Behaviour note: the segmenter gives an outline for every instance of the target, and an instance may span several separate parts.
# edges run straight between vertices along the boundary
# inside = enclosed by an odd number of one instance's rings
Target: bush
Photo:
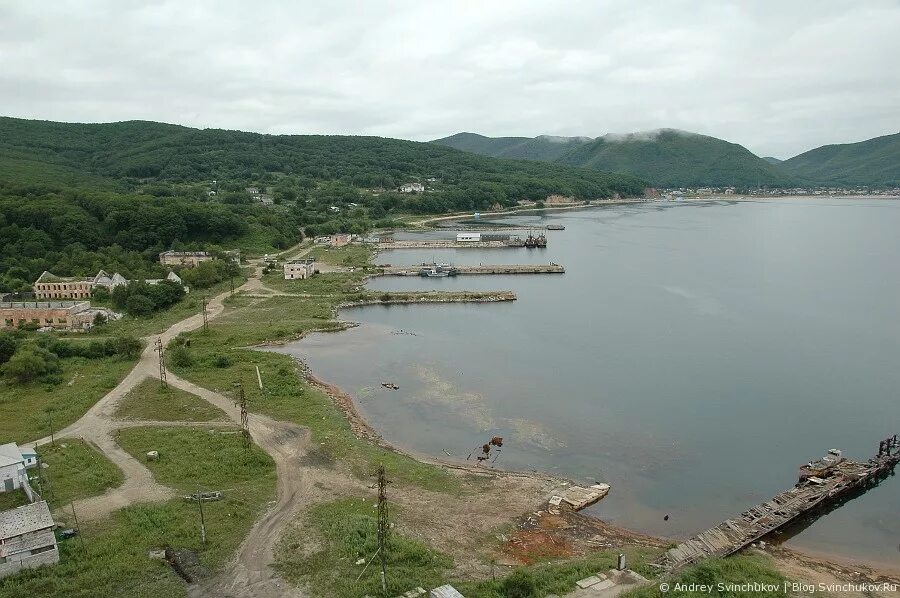
[[[532,598],[538,596],[536,584],[532,574],[526,570],[519,570],[515,571],[502,581],[501,588],[503,595],[507,598]]]
[[[194,358],[189,349],[183,345],[177,345],[166,352],[170,364],[175,367],[191,367],[194,363]]]
[[[93,289],[92,294],[92,298],[95,302],[99,302],[104,303],[109,301],[111,297],[111,294],[108,288],[102,286],[98,286]]]
[[[50,376],[60,371],[58,356],[44,348],[35,345],[31,345],[18,350],[2,367],[3,375],[12,381],[23,383]]]
[[[13,355],[16,351],[18,344],[17,340],[13,335],[8,332],[2,331],[0,334],[0,364],[6,363]]]
[[[136,294],[132,294],[127,299],[125,303],[125,309],[130,315],[137,316],[143,316],[148,315],[153,312],[155,307],[151,299],[144,295]]]
[[[232,362],[226,355],[216,354],[213,359],[213,365],[217,368],[226,368],[230,366]]]

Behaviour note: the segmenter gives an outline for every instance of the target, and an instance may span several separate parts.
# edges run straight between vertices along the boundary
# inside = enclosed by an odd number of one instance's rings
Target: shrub
[[[4,331],[0,333],[0,364],[6,363],[13,355],[16,351],[18,343],[15,337],[9,333]]]
[[[132,294],[127,299],[125,303],[125,309],[130,315],[139,316],[144,316],[150,314],[154,309],[154,305],[150,298],[139,294]]]
[[[189,349],[183,345],[177,345],[166,352],[170,364],[175,367],[191,367],[194,363],[194,358]]]
[[[216,354],[213,359],[213,363],[215,367],[220,368],[226,368],[230,366],[232,362],[226,355],[220,354]]]
[[[3,375],[14,382],[25,383],[52,375],[59,372],[59,358],[45,348],[34,345],[30,345],[19,350],[2,366]]]
[[[506,598],[532,598],[537,596],[537,588],[532,574],[526,570],[519,570],[515,571],[502,581],[501,587],[503,594]]]

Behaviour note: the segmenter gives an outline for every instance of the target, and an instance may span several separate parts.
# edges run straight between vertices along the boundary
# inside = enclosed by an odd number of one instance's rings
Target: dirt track
[[[308,485],[298,467],[298,460],[307,453],[308,432],[299,426],[252,414],[249,420],[250,432],[255,442],[274,459],[277,473],[277,501],[256,523],[225,571],[201,584],[189,588],[190,596],[249,596],[254,597],[299,596],[303,594],[280,580],[270,566],[274,559],[274,549],[282,530],[296,514]],[[57,433],[56,439],[81,438],[96,448],[123,471],[125,480],[122,485],[96,497],[75,501],[81,521],[100,519],[127,505],[145,502],[160,502],[176,496],[174,490],[156,482],[148,469],[114,442],[116,429],[141,425],[178,426],[187,424],[176,422],[141,422],[118,420],[114,415],[123,397],[146,378],[159,378],[158,357],[155,351],[155,342],[158,337],[166,345],[180,333],[195,330],[203,325],[202,315],[197,314],[174,324],[162,333],[142,339],[146,346],[135,366],[119,384],[96,403],[77,421]],[[170,385],[197,395],[224,411],[233,422],[240,422],[240,412],[230,399],[167,373],[167,381]],[[238,290],[253,293],[264,289],[260,277],[261,266],[256,263],[253,275]],[[226,292],[211,299],[207,305],[208,318],[213,319],[224,311],[223,301],[230,294]],[[50,443],[49,436],[34,441],[31,446]],[[220,422],[189,423],[193,426],[224,425]]]

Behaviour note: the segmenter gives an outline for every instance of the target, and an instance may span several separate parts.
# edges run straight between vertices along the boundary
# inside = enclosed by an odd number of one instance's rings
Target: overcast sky
[[[0,6],[0,115],[89,123],[136,119],[273,133],[341,133],[429,140],[465,130],[490,135],[597,135],[672,127],[716,136],[744,145],[758,154],[786,157],[823,144],[856,141],[900,131],[900,2],[894,1],[622,1],[481,1],[233,2],[214,1],[113,2],[5,0]]]

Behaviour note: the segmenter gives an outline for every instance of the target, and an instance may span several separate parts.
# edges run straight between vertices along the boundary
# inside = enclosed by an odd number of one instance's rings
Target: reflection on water
[[[803,201],[626,206],[514,219],[523,226],[533,222],[565,224],[566,231],[548,231],[548,249],[391,251],[377,256],[377,263],[412,264],[435,260],[459,264],[559,262],[568,268],[564,276],[478,276],[435,279],[385,277],[371,281],[372,289],[510,289],[520,298],[508,304],[370,307],[343,311],[342,316],[363,325],[342,333],[313,335],[283,349],[307,360],[316,373],[360,398],[360,411],[391,441],[423,453],[463,456],[494,434],[506,440],[498,466],[556,472],[582,481],[603,480],[614,485],[610,495],[593,508],[607,519],[652,533],[686,537],[793,485],[799,465],[836,446],[852,458],[868,458],[877,448],[877,440],[900,431],[900,368],[895,367],[900,353],[900,276],[900,201],[817,200]],[[896,563],[900,484],[892,477],[875,490],[823,518],[790,542],[795,545]],[[380,387],[386,380],[400,385],[396,392]]]

